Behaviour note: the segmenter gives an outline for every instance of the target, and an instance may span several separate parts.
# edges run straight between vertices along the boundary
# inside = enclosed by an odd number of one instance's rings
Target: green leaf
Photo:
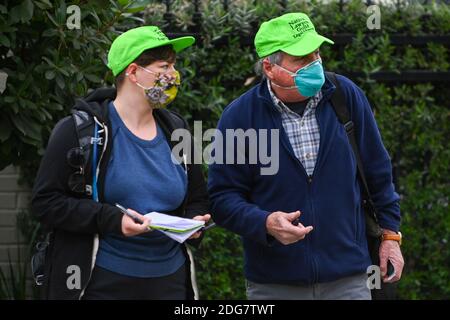
[[[41,58],[46,61],[50,66],[56,69],[58,69],[58,68],[51,60],[44,56]]]
[[[124,6],[124,8],[126,8],[125,12],[130,13],[136,13],[142,11],[149,5],[151,1],[149,0],[136,0],[134,1],[129,1],[127,5]]]
[[[26,144],[38,147],[40,147],[41,142],[39,141],[41,140],[34,139],[27,136],[22,135],[21,137],[20,135],[20,140],[26,143]]]
[[[29,100],[25,100],[25,104],[28,108],[28,110],[37,110],[37,106],[33,101]]]
[[[42,35],[44,37],[50,37],[54,36],[58,34],[58,30],[53,28],[52,29],[48,29],[43,32]]]
[[[95,11],[93,11],[89,13],[92,17],[94,17],[95,20],[97,24],[97,26],[101,26],[101,24],[102,24],[100,19]]]
[[[76,75],[76,81],[79,82],[83,79],[83,74],[81,72],[77,72]]]
[[[58,24],[50,13],[46,11],[47,12],[45,12],[47,16],[50,20],[56,27],[60,27],[60,25]]]
[[[25,129],[26,125],[20,117],[21,116],[16,116],[11,118],[15,126],[22,134],[26,135],[26,133]]]
[[[14,114],[18,114],[19,112],[19,104],[17,103],[13,104],[12,103],[11,107],[13,110]]]
[[[75,39],[74,38],[72,42],[74,49],[79,50],[80,50],[81,46],[79,41]]]
[[[21,11],[22,9],[20,5],[17,5],[10,10],[9,15],[9,19],[11,24],[17,23],[17,22],[21,21]]]
[[[68,77],[69,76],[69,72],[65,69],[69,69],[67,67],[63,68],[59,68],[59,67],[57,68],[59,72],[60,71],[64,76]]]
[[[10,136],[12,131],[12,128],[9,122],[6,117],[6,119],[1,120],[0,131],[0,140],[1,142],[5,142]]]
[[[140,12],[144,10],[145,10],[146,6],[131,6],[125,10],[127,11],[125,12],[130,13],[135,13]]]
[[[19,115],[16,116],[12,118],[12,120],[17,129],[21,132],[26,136],[39,141],[41,138],[41,134],[40,132],[41,126],[35,121],[34,120],[19,114]]]
[[[21,12],[22,17],[21,19],[23,23],[27,22],[32,19],[34,10],[34,5],[32,1],[30,0],[26,0],[22,2],[21,7]]]
[[[65,87],[65,83],[64,80],[62,76],[58,74],[56,77],[56,82],[58,86],[62,89],[66,88]]]
[[[16,98],[11,96],[6,96],[4,99],[4,101],[8,103],[12,103],[16,101]]]
[[[44,117],[45,118],[49,120],[53,119],[52,115],[45,109],[42,108],[40,111],[41,111]]]
[[[51,3],[50,4],[49,0],[43,0],[39,1],[34,1],[34,4],[38,7],[43,10],[49,9],[53,7]]]
[[[58,4],[60,5],[58,9],[56,10],[56,14],[55,16],[60,25],[64,25],[67,13],[67,6],[65,2],[66,1],[62,1]]]
[[[62,105],[57,103],[52,103],[48,105],[48,109],[58,111],[62,111],[64,109]]]
[[[84,77],[90,81],[95,83],[99,83],[103,80],[97,76],[92,74],[85,74]]]
[[[10,41],[5,35],[1,34],[0,35],[0,45],[2,45],[6,47],[10,47]]]

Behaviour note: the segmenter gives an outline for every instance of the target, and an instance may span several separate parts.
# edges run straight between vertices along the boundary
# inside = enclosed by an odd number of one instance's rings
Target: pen
[[[139,224],[143,224],[143,221],[136,216],[130,212],[125,208],[119,204],[116,203],[116,207],[118,207],[122,212],[124,214],[130,217],[135,223]]]
[[[199,231],[206,231],[211,228],[215,227],[217,225],[214,223],[212,223],[207,226],[202,227]]]

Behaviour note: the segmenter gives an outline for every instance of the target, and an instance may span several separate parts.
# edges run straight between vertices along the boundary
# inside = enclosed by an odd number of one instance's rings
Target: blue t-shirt
[[[163,212],[174,210],[182,204],[187,191],[187,175],[185,169],[179,164],[173,163],[170,147],[160,127],[157,125],[157,136],[151,140],[144,140],[134,135],[125,125],[111,101],[109,107],[113,144],[112,152],[106,172],[104,193],[106,202],[113,205],[116,203],[144,214],[152,211]],[[128,237],[110,234],[100,239],[99,248],[95,264],[106,269],[126,276],[143,277],[158,277],[171,274],[184,264],[185,258],[180,244],[166,236],[158,230],[132,237]]]

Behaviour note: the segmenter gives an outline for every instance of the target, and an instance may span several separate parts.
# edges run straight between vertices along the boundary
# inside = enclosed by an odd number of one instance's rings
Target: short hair
[[[265,78],[266,76],[264,72],[263,65],[263,60],[267,58],[271,64],[277,64],[281,63],[283,56],[281,51],[276,51],[278,52],[273,53],[270,55],[262,58],[257,61],[255,65],[255,72],[256,74]]]
[[[171,45],[164,46],[148,49],[139,55],[132,63],[136,63],[138,65],[143,67],[148,65],[156,61],[161,60],[166,61],[172,63],[174,62],[176,57],[176,53]],[[121,71],[115,78],[115,85],[118,91],[122,85],[125,78],[125,70]]]

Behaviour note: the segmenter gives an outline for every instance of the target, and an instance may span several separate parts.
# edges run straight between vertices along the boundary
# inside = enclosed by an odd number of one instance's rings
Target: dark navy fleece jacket
[[[315,111],[320,130],[320,148],[313,175],[308,177],[301,163],[295,156],[281,121],[281,115],[273,104],[265,81],[255,86],[230,104],[224,111],[218,125],[218,130],[225,136],[225,129],[279,129],[279,171],[274,175],[261,175],[262,164],[259,158],[256,164],[210,164],[208,187],[211,200],[213,218],[217,224],[242,236],[245,255],[245,274],[247,279],[260,283],[290,283],[307,284],[331,281],[358,273],[366,272],[367,267],[371,264],[366,242],[364,215],[361,205],[361,191],[357,177],[356,161],[344,129],[339,122],[331,104],[330,96],[336,87],[327,78],[322,90],[323,98]],[[363,92],[348,78],[338,75],[356,130],[357,141],[371,194],[378,211],[378,217],[381,227],[395,231],[399,229],[400,220],[399,197],[393,187],[390,158],[384,146],[370,106]],[[300,223],[315,229],[302,240],[290,245],[284,245],[277,241],[271,242],[266,229],[266,218],[273,211],[293,212],[301,210]],[[272,149],[271,139],[267,139],[269,154]],[[223,154],[228,146],[224,138]]]

